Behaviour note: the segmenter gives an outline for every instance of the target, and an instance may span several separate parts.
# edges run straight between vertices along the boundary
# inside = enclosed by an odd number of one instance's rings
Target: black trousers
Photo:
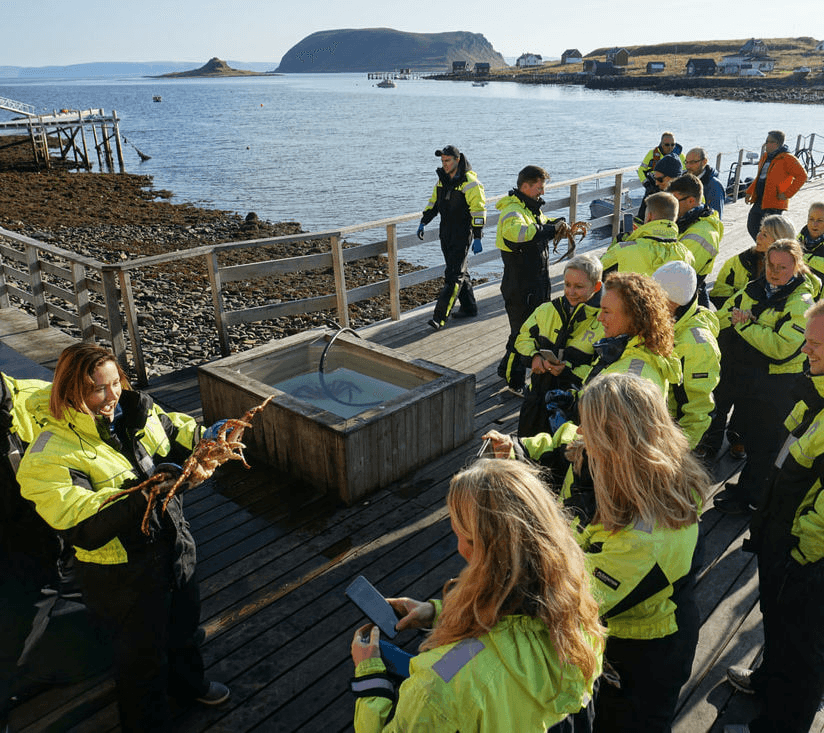
[[[795,404],[794,387],[804,375],[797,373],[768,375],[756,380],[744,380],[739,385],[739,396],[736,401],[736,414],[741,424],[745,426],[743,441],[747,455],[747,460],[738,481],[738,490],[741,498],[757,505],[762,501],[768,475],[773,462],[781,447],[786,433],[783,423]]]
[[[543,245],[530,245],[521,253],[502,252],[504,272],[501,284],[501,290],[510,326],[510,332],[506,345],[506,351],[497,368],[498,375],[505,380],[510,387],[517,389],[523,388],[525,383],[526,365],[522,356],[515,349],[515,341],[523,324],[537,307],[551,298],[551,285],[548,270],[546,244]]]
[[[153,557],[141,557],[141,562],[107,566],[88,563],[76,563],[86,605],[112,637],[116,687],[121,728],[124,733],[171,732],[171,716],[167,694],[184,701],[190,701],[206,692],[203,659],[194,638],[199,623],[200,605],[198,585],[194,578],[179,588],[174,586],[168,553],[159,553]]]
[[[824,691],[824,560],[802,567],[782,552],[776,553],[771,546],[759,552],[759,588],[765,640],[763,663],[753,675],[753,685],[764,704],[762,711],[750,724],[751,733],[808,733]]]
[[[444,285],[437,299],[433,319],[440,323],[447,320],[457,300],[462,310],[469,313],[477,313],[477,306],[467,267],[468,254],[471,241],[471,232],[466,232],[455,235],[441,234],[441,247],[445,262]]]
[[[698,610],[690,594],[689,598],[682,598],[677,611],[679,630],[670,636],[648,640],[608,638],[604,657],[620,676],[621,688],[617,687],[601,679],[595,706],[594,733],[669,733],[674,716],[681,687],[689,678],[700,626]]]
[[[752,205],[748,214],[747,225],[748,232],[754,242],[760,228],[762,219],[767,215],[778,214],[782,214],[785,212],[780,209],[762,209],[759,202]]]

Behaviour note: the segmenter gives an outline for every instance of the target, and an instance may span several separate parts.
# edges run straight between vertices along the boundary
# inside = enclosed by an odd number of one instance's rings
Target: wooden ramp
[[[352,507],[343,507],[303,483],[258,466],[249,471],[226,465],[211,479],[187,494],[187,511],[198,546],[198,567],[203,603],[202,621],[207,633],[204,649],[209,675],[228,684],[233,692],[230,701],[216,710],[198,707],[180,712],[176,730],[239,733],[243,731],[350,731],[353,709],[347,683],[353,671],[348,649],[355,628],[365,621],[342,591],[357,574],[365,574],[385,595],[438,596],[444,583],[462,568],[444,504],[449,478],[475,456],[481,435],[489,428],[514,432],[521,401],[504,391],[495,370],[509,329],[496,283],[478,289],[480,316],[433,333],[425,324],[432,310],[425,307],[404,315],[400,322],[378,324],[362,330],[361,336],[408,354],[476,375],[475,439]],[[718,514],[709,503],[700,527],[707,546],[698,588],[702,627],[691,679],[683,691],[675,730],[681,733],[720,731],[724,723],[745,721],[754,713],[754,700],[733,692],[723,681],[726,665],[752,662],[762,644],[754,558],[739,549],[747,530],[747,520]],[[110,681],[100,678],[69,687],[51,689],[20,703],[11,714],[14,730],[89,733],[119,730]],[[149,389],[165,407],[201,415],[194,368],[153,381]],[[715,468],[718,487],[740,468],[725,455]],[[744,227],[732,226],[726,256],[746,247]],[[409,631],[397,639],[403,647],[414,651],[421,638]],[[815,732],[824,732],[824,715],[818,715]],[[735,220],[735,206],[725,218]]]

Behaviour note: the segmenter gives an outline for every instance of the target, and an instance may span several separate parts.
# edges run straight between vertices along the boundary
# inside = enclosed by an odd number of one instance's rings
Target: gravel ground
[[[167,202],[170,192],[153,189],[148,175],[72,172],[58,167],[39,173],[32,164],[30,146],[0,136],[0,227],[106,262],[185,249],[206,244],[264,238],[302,232],[298,222],[273,223],[259,220],[253,212],[246,215]],[[135,271],[132,275],[149,376],[210,361],[220,356],[205,265],[201,258]],[[291,300],[335,292],[330,268],[295,275],[275,276],[248,282],[232,283],[224,289],[227,310]],[[332,310],[230,328],[233,352],[315,327],[324,326],[336,317]],[[387,278],[386,259],[377,257],[346,267],[347,287],[351,288]],[[350,305],[350,323],[357,327],[390,317],[386,297]],[[254,259],[273,259],[329,251],[329,239],[272,246]],[[404,289],[400,297],[403,311],[435,300],[441,283],[436,281]],[[244,261],[243,251],[221,255],[222,264]],[[401,262],[401,274],[420,268]],[[52,322],[73,334],[70,324]]]

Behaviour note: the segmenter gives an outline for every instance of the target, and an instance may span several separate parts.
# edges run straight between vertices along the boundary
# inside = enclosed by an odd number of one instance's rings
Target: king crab
[[[180,475],[165,471],[160,471],[138,485],[120,491],[107,498],[101,507],[126,495],[145,490],[148,495],[148,502],[141,526],[142,533],[150,535],[149,522],[152,510],[161,494],[166,494],[161,507],[161,512],[165,511],[170,500],[185,483],[189,484],[188,488],[193,488],[209,478],[219,466],[230,460],[240,460],[246,468],[251,468],[246,462],[243,453],[244,444],[240,442],[245,428],[251,427],[251,419],[267,405],[274,395],[271,395],[261,404],[248,410],[243,416],[237,419],[228,419],[219,429],[216,439],[201,439],[183,465]]]
[[[568,225],[564,222],[559,222],[556,226],[556,233],[553,242],[553,253],[557,252],[558,245],[565,236],[568,241],[568,245],[567,249],[556,261],[550,264],[556,264],[573,256],[576,246],[575,237],[580,237],[578,243],[583,240],[589,230],[589,224],[583,221],[579,221]]]

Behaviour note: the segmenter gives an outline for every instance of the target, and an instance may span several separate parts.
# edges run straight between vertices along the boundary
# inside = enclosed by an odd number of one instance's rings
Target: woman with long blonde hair
[[[410,677],[401,685],[393,713],[393,684],[380,657],[378,627],[358,629],[351,645],[357,674],[352,686],[357,696],[355,719],[356,732],[417,730],[544,733],[549,730],[574,730],[572,717],[588,704],[601,664],[603,635],[585,561],[564,517],[535,468],[520,462],[482,459],[452,478],[447,500],[453,530],[458,540],[458,551],[468,563],[458,578],[445,584],[443,601],[420,602],[408,598],[388,599],[400,618],[397,629],[434,627],[410,665]]]
[[[571,445],[567,453],[579,473],[586,457],[595,498],[595,513],[592,521],[579,529],[578,543],[585,551],[601,613],[610,633],[604,657],[620,678],[620,687],[602,679],[595,707],[595,732],[669,732],[681,686],[688,679],[698,635],[698,617],[694,596],[699,511],[711,483],[708,475],[690,450],[687,438],[671,419],[662,393],[648,380],[629,374],[605,374],[595,379],[582,391],[579,407],[581,440]]]

